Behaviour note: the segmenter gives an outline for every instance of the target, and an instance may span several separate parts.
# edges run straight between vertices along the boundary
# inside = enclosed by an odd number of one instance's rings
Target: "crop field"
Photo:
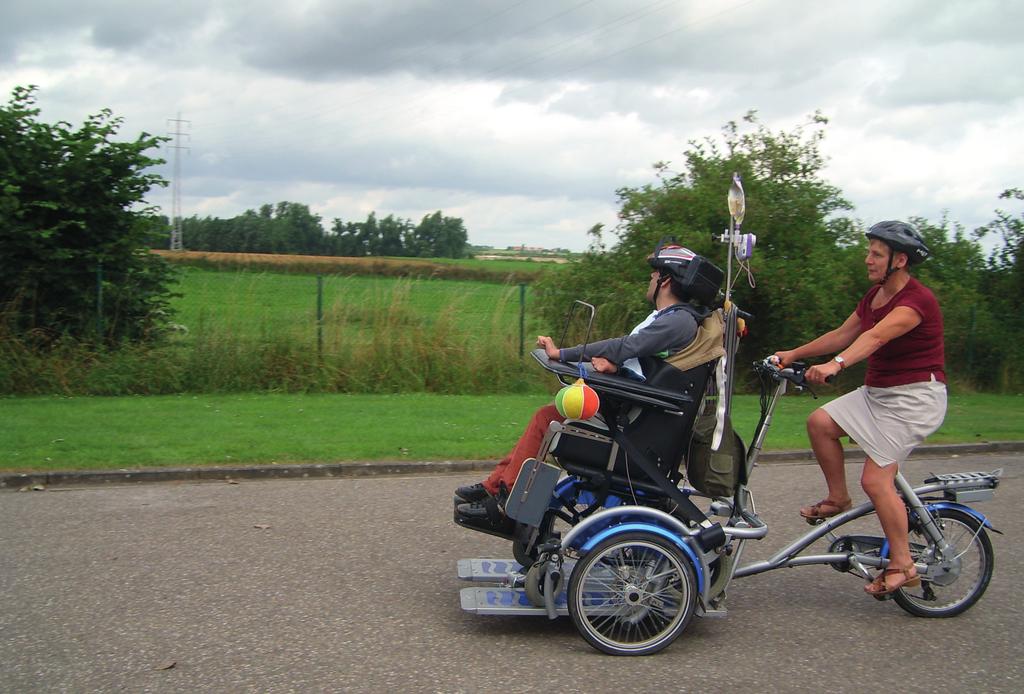
[[[222,270],[242,270],[317,275],[355,275],[379,277],[404,277],[455,280],[472,280],[495,283],[529,283],[548,270],[557,270],[559,264],[512,258],[491,260],[475,259],[443,259],[376,257],[346,257],[273,254],[154,250],[153,253],[176,265]]]

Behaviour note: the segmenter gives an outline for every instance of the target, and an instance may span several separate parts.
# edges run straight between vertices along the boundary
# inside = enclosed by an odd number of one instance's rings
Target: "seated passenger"
[[[596,372],[612,374],[616,373],[639,380],[645,380],[638,358],[653,356],[667,358],[686,348],[696,337],[700,322],[708,312],[688,302],[691,295],[682,282],[688,267],[697,254],[680,246],[659,246],[647,260],[653,269],[645,297],[656,307],[629,335],[561,349],[547,336],[538,336],[537,343],[550,359],[566,362],[589,361]],[[515,522],[503,514],[503,503],[525,461],[536,456],[551,422],[564,420],[552,404],[538,409],[516,445],[483,482],[457,488],[455,492],[456,514],[458,523],[488,532],[509,536],[515,528]],[[708,304],[717,292],[716,286],[711,297],[704,300]]]

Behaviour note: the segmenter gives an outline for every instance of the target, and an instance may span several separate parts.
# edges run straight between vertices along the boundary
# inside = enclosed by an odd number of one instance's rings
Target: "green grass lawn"
[[[552,401],[550,395],[450,396],[426,394],[388,395],[300,394],[237,394],[63,398],[59,397],[0,398],[0,469],[8,471],[42,471],[84,469],[111,469],[177,465],[333,461],[498,459],[509,450],[535,408]],[[932,444],[1024,439],[1024,397],[975,394],[951,395],[949,411],[943,427],[929,439]],[[824,401],[803,395],[784,398],[776,414],[765,450],[806,449],[804,422],[808,413]],[[758,404],[755,396],[737,396],[734,405],[735,428],[747,442],[758,419]]]

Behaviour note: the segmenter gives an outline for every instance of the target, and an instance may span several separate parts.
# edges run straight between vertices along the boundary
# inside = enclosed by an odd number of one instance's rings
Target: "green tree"
[[[443,216],[439,210],[429,215],[424,216],[412,235],[412,247],[409,254],[421,257],[462,258],[468,256],[468,234],[461,218]]]
[[[983,274],[981,292],[989,323],[977,325],[978,343],[990,347],[990,351],[972,350],[971,361],[975,371],[989,374],[989,379],[979,379],[983,383],[1005,390],[1019,388],[1024,380],[1024,319],[1019,307],[1020,297],[1024,295],[1024,268],[1021,263],[1024,252],[1024,212],[1016,216],[1003,210],[996,210],[997,218],[978,231],[983,235],[990,233],[998,234],[1001,242],[992,253]],[[1024,201],[1024,191],[1018,188],[1011,188],[1001,192],[1000,199]]]
[[[374,255],[398,257],[409,255],[405,246],[405,240],[410,234],[410,230],[412,226],[410,221],[397,218],[392,214],[380,220],[378,227],[379,239]]]
[[[966,233],[962,226],[951,222],[944,217],[938,224],[919,218],[908,219],[919,230],[931,252],[930,259],[912,269],[912,274],[932,290],[939,302],[943,315],[946,364],[948,374],[958,382],[969,382],[981,386],[989,387],[995,384],[991,363],[1000,363],[1006,358],[1006,352],[996,330],[997,322],[990,303],[984,295],[985,258],[980,245]]]
[[[88,118],[77,130],[65,121],[49,124],[38,121],[34,87],[16,87],[8,104],[0,109],[0,301],[8,329],[47,341],[62,335],[101,337],[110,342],[149,336],[168,316],[168,282],[172,273],[166,263],[146,250],[153,237],[161,232],[159,220],[143,202],[151,186],[166,184],[159,176],[146,170],[161,161],[144,154],[162,141],[143,132],[135,141],[121,142],[113,140],[123,121],[106,109]],[[102,273],[103,315],[97,320],[97,271]],[[96,327],[102,327],[103,335],[95,336]]]
[[[734,171],[741,175],[747,198],[747,212],[742,231],[757,233],[757,248],[750,264],[759,289],[750,288],[747,274],[737,271],[734,286],[736,303],[756,317],[749,323],[750,335],[742,344],[740,360],[749,360],[777,349],[792,347],[840,324],[852,308],[851,299],[863,288],[862,267],[851,259],[863,257],[852,221],[836,215],[851,208],[837,189],[820,176],[825,161],[819,150],[827,121],[817,114],[791,132],[774,132],[759,123],[753,111],[745,116],[743,126],[731,121],[723,129],[721,137],[691,142],[684,156],[683,171],[674,174],[667,163],[655,164],[659,183],[617,191],[621,206],[614,244],[606,250],[601,228],[591,228],[592,248],[572,269],[549,275],[538,284],[539,308],[549,326],[557,327],[573,299],[584,299],[599,306],[597,332],[604,335],[626,331],[648,311],[642,292],[650,269],[644,261],[659,241],[671,237],[726,269],[726,248],[717,238],[729,225],[726,194]]]

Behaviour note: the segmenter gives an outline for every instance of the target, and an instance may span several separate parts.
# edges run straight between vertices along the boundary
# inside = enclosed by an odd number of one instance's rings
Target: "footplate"
[[[458,560],[457,568],[458,578],[465,581],[495,583],[513,585],[517,577],[521,577],[525,569],[516,561],[509,559],[496,559],[478,558],[476,559],[462,559]]]
[[[468,587],[460,590],[460,599],[462,609],[476,614],[497,615],[547,616],[546,609],[532,604],[524,589],[495,586],[493,587]],[[555,599],[556,613],[561,616],[568,615],[566,592],[562,591]]]

